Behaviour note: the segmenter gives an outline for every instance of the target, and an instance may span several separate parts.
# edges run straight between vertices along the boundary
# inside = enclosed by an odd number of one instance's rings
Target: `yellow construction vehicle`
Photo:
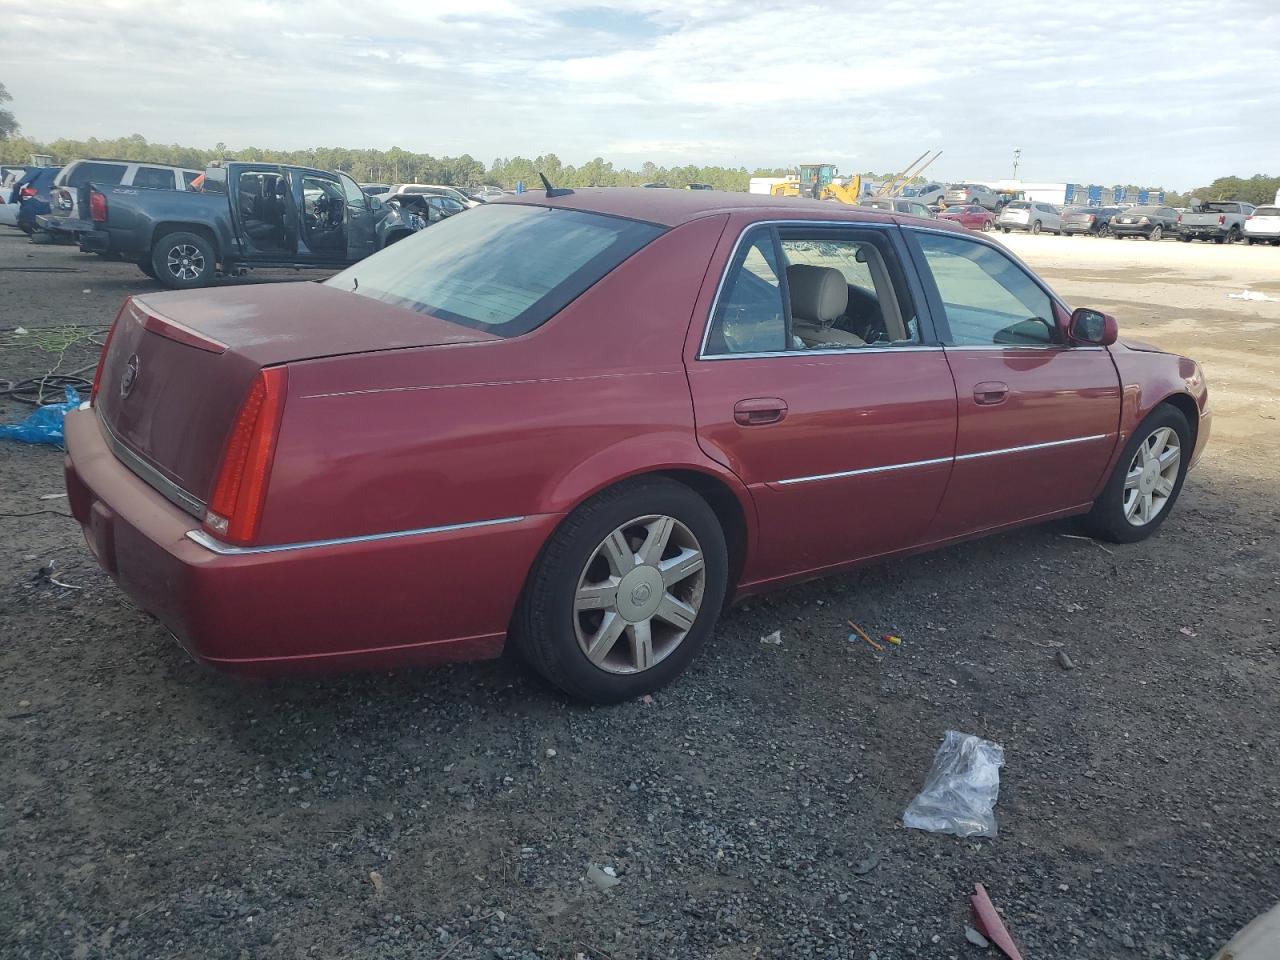
[[[771,195],[787,197],[812,197],[815,180],[818,188],[818,199],[833,200],[849,204],[856,204],[861,194],[861,177],[857,175],[842,180],[838,178],[838,168],[833,164],[823,163],[821,164],[803,164],[798,167],[797,174],[790,177],[783,183],[775,184],[771,189]]]

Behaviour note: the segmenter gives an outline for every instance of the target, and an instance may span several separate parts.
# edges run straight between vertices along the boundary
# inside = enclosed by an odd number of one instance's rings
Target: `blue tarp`
[[[65,392],[66,399],[63,403],[40,405],[25,419],[16,423],[0,425],[0,439],[10,439],[35,444],[61,445],[64,439],[63,422],[66,413],[76,408],[81,403],[80,396],[74,388],[66,387]]]

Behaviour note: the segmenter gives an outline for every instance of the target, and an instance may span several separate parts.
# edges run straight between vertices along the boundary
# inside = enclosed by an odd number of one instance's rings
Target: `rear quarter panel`
[[[691,313],[726,218],[718,215],[679,226],[648,245],[537,330],[515,339],[392,351],[290,364],[289,391],[261,531],[262,542],[277,543],[358,535],[506,517],[564,513],[596,491],[624,477],[649,470],[692,469],[733,480],[697,448],[682,351]]]
[[[148,252],[161,233],[186,225],[203,227],[214,235],[219,256],[231,248],[230,214],[228,198],[222,194],[207,194],[193,191],[155,190],[119,185],[99,187],[89,184],[81,188],[81,208],[87,210],[88,191],[95,188],[106,196],[108,209],[106,228],[130,237],[137,253]]]

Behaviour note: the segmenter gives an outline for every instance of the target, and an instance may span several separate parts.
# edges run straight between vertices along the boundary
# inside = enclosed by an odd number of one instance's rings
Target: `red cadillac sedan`
[[[66,419],[66,479],[72,508],[99,563],[197,659],[242,674],[373,668],[495,657],[510,637],[536,669],[574,696],[603,703],[632,697],[671,681],[698,653],[728,600],[818,575],[1053,518],[1083,514],[1096,534],[1122,543],[1148,537],[1167,517],[1210,432],[1206,385],[1196,362],[1116,338],[1115,320],[1089,308],[1073,311],[1007,250],[958,226],[824,203],[711,192],[597,189],[523,194],[452,217],[323,281],[133,296],[117,315],[87,404]]]

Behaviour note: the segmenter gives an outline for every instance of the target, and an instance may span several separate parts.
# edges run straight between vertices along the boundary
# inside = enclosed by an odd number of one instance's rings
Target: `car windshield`
[[[518,336],[540,326],[619,264],[662,233],[664,228],[644,222],[559,208],[503,203],[483,206],[437,223],[330,278],[325,284],[503,337]]]

